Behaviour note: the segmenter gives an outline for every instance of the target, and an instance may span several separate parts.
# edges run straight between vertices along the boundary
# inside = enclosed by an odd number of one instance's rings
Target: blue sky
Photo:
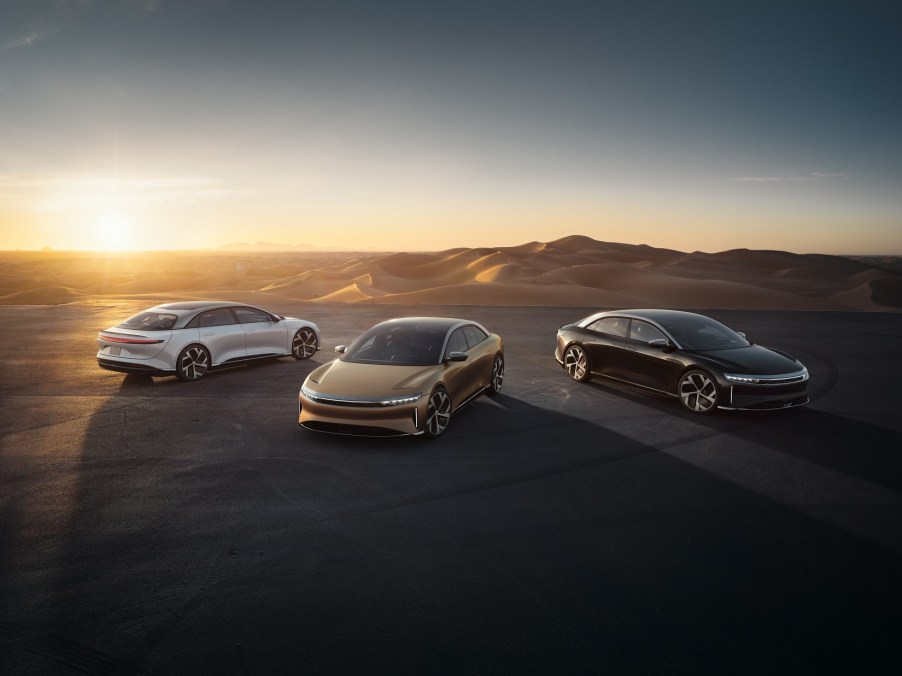
[[[424,249],[515,244],[579,233],[600,239],[706,251],[745,247],[840,253],[902,253],[902,86],[902,12],[891,3],[779,2],[563,2],[547,3],[281,2],[225,0],[5,0],[0,18],[0,248],[192,248],[261,240],[341,248]]]

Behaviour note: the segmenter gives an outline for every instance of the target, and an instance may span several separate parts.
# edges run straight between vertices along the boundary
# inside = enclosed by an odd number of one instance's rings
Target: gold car
[[[299,394],[299,424],[308,429],[330,433],[383,436],[424,434],[428,437],[437,437],[447,429],[453,413],[484,391],[494,395],[501,391],[504,372],[503,346],[501,337],[488,331],[476,322],[454,318],[410,317],[390,320],[376,325],[347,346],[335,347],[341,357],[316,369],[304,381]]]

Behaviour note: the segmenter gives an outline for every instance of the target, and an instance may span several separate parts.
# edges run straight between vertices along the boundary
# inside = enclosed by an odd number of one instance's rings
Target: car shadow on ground
[[[630,387],[596,379],[586,384],[602,396],[615,396],[663,414],[674,416],[684,421],[701,425],[713,431],[734,436],[803,460],[898,491],[902,489],[902,452],[902,432],[831,413],[817,408],[816,400],[807,406],[775,411],[738,411],[718,410],[708,415],[698,415],[683,409],[675,398],[642,391]]]
[[[73,670],[242,673],[430,672],[595,673],[599,670],[757,673],[782,670],[879,669],[895,658],[892,621],[902,598],[899,555],[603,426],[508,395],[481,397],[457,413],[441,438],[369,439],[318,434],[296,427],[296,384],[315,364],[294,368],[279,364],[164,390],[174,396],[131,397],[134,391],[156,395],[159,383],[129,383],[95,412],[79,445],[70,527],[44,543],[37,564],[54,582],[36,592],[27,583],[33,573],[8,562],[4,598],[16,602],[16,625],[4,625],[4,665],[45,667],[62,661]],[[21,550],[27,530],[4,523],[8,552]],[[680,411],[675,402],[645,398],[649,405]],[[703,424],[733,428],[717,415]]]

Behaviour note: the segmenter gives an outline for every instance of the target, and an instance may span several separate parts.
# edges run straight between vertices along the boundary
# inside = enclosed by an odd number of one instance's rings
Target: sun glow
[[[136,245],[133,220],[115,210],[106,210],[96,219],[92,235],[92,245],[88,247],[101,251],[123,251],[136,249]]]

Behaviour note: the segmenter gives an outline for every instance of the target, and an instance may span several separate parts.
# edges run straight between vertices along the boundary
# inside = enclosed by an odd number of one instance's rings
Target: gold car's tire
[[[314,355],[318,349],[318,345],[316,333],[307,326],[298,330],[295,334],[292,341],[292,356],[297,360],[303,360],[308,359]]]
[[[494,360],[491,373],[489,386],[486,393],[493,396],[500,393],[503,385],[504,373],[504,360],[502,354],[497,354]]]
[[[179,379],[186,382],[191,382],[199,380],[208,372],[211,365],[211,359],[209,351],[201,345],[194,344],[186,347],[179,353],[176,363],[176,374]]]
[[[571,378],[578,382],[587,382],[591,377],[591,368],[587,354],[582,346],[578,344],[574,344],[569,346],[565,352],[564,359],[564,367]]]
[[[709,414],[717,410],[718,398],[718,389],[714,378],[706,372],[699,369],[692,369],[683,374],[679,381],[677,393],[681,404],[688,411],[699,414]]]
[[[451,400],[446,390],[441,386],[437,386],[430,395],[427,407],[426,421],[424,427],[424,433],[427,438],[435,438],[444,433],[450,423],[451,413]]]

